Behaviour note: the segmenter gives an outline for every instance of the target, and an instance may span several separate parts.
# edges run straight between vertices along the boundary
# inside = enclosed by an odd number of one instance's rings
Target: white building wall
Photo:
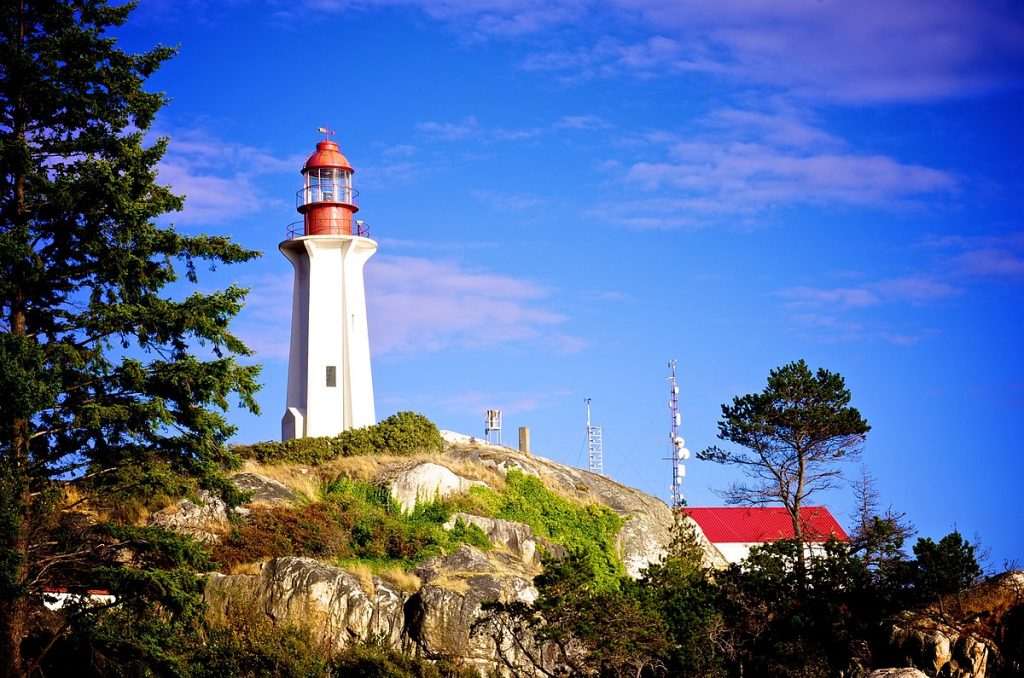
[[[282,420],[282,439],[336,435],[342,431],[375,423],[375,416],[363,277],[364,264],[377,251],[377,242],[364,237],[337,235],[319,235],[296,238],[283,242],[279,248],[293,264],[295,273],[286,412]],[[328,386],[327,366],[334,368],[334,386]]]
[[[749,555],[750,550],[752,547],[761,545],[766,542],[752,542],[748,543],[728,542],[719,542],[714,544],[729,563],[733,563],[738,564]],[[826,551],[823,543],[808,543],[804,545],[805,553],[808,557],[819,556],[823,556]]]

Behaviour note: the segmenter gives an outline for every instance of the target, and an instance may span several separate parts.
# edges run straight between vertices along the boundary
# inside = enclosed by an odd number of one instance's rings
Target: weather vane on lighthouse
[[[354,171],[325,126],[317,129],[325,135],[302,167],[303,184],[296,194],[296,209],[304,218],[288,226],[287,237],[278,247],[294,266],[294,284],[286,411],[282,421],[282,439],[336,435],[342,431],[375,423],[375,417],[363,275],[364,265],[379,245],[369,237],[363,221],[355,221],[358,193],[351,184]]]

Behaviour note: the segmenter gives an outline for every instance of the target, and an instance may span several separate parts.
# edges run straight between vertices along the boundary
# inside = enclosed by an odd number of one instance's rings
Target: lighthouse
[[[303,184],[296,194],[296,207],[303,219],[288,226],[287,237],[278,247],[294,268],[294,282],[286,409],[282,422],[282,440],[319,436],[334,436],[345,430],[375,424],[375,417],[363,275],[364,264],[377,251],[377,243],[369,238],[363,222],[355,220],[358,193],[352,186],[353,169],[327,130],[320,129],[325,135],[302,167]]]

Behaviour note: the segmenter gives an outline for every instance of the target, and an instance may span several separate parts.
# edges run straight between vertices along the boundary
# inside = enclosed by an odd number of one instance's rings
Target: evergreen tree
[[[812,494],[836,486],[841,476],[839,461],[856,456],[870,427],[856,408],[850,406],[851,395],[841,375],[822,369],[813,374],[804,360],[800,360],[771,371],[765,391],[734,398],[732,405],[722,405],[722,418],[718,425],[719,439],[733,443],[745,449],[729,450],[713,446],[699,453],[697,458],[738,466],[751,481],[746,483],[736,483],[722,494],[729,503],[744,504],[781,503],[791,516],[795,539],[804,542],[800,509]],[[802,549],[798,555],[798,568],[803,570],[805,558]]]
[[[913,549],[916,559],[914,570],[914,582],[917,593],[923,599],[931,597],[957,593],[977,583],[982,578],[982,571],[975,556],[975,547],[964,539],[958,531],[954,530],[936,543],[930,538],[919,538]]]
[[[71,542],[58,554],[46,536],[60,516],[65,488],[72,484],[81,500],[95,502],[207,488],[232,498],[221,468],[232,461],[223,444],[233,431],[222,414],[232,398],[254,411],[257,368],[237,363],[249,350],[229,330],[229,320],[239,311],[246,291],[237,287],[211,293],[171,294],[181,268],[192,285],[196,284],[196,265],[244,262],[258,255],[220,237],[186,235],[154,221],[159,215],[180,209],[183,199],[156,182],[155,166],[166,149],[166,138],[147,145],[144,138],[165,96],[143,90],[144,82],[174,51],[162,46],[141,54],[124,53],[107,31],[124,24],[133,6],[110,7],[105,0],[10,0],[0,7],[0,290],[0,542],[0,673],[20,676],[32,667],[21,654],[31,609],[41,601],[40,590],[62,571],[83,571],[94,552],[82,547],[78,570],[71,566],[78,548]]]

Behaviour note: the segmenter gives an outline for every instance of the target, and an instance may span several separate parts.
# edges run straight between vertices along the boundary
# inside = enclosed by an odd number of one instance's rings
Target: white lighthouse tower
[[[358,192],[352,188],[353,168],[326,131],[324,137],[302,167],[303,187],[296,192],[297,209],[304,219],[289,226],[287,239],[278,246],[295,268],[286,411],[282,421],[282,439],[336,435],[345,430],[375,424],[375,417],[363,275],[364,264],[377,251],[377,243],[369,237],[361,221],[355,221]]]

